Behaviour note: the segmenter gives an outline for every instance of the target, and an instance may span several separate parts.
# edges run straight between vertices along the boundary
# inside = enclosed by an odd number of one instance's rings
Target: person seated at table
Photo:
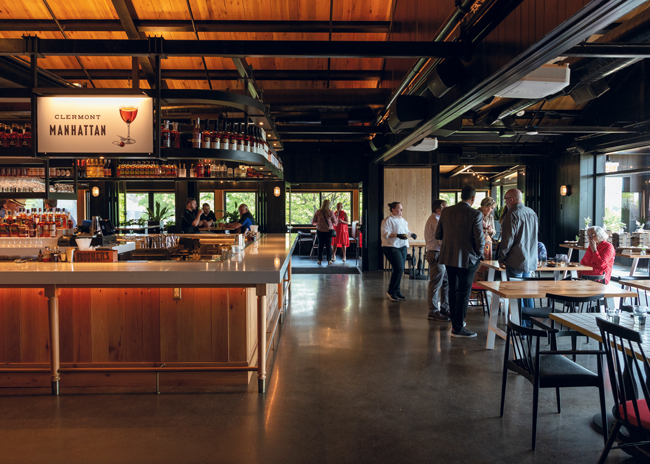
[[[548,260],[547,250],[545,246],[542,242],[538,241],[538,263],[544,261]]]
[[[241,216],[238,222],[229,224],[225,224],[224,227],[228,229],[238,229],[237,233],[245,233],[249,230],[251,225],[255,225],[255,221],[253,216],[250,212],[246,203],[239,206],[238,210]]]
[[[200,219],[200,223],[199,228],[210,228],[216,221],[216,217],[214,212],[210,210],[210,206],[207,202],[202,205],[202,213]]]
[[[614,246],[607,241],[608,235],[604,229],[598,226],[593,226],[586,231],[589,238],[589,244],[587,249],[585,255],[580,262],[583,265],[593,267],[592,271],[582,271],[580,275],[593,275],[597,276],[604,275],[604,281],[607,285],[610,281],[613,267],[616,254]]]

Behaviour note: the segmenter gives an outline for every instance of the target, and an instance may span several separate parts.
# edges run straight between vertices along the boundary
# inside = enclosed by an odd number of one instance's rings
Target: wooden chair
[[[650,392],[645,377],[650,370],[650,363],[642,347],[643,340],[639,332],[607,321],[597,317],[597,324],[600,330],[607,361],[611,388],[615,403],[613,414],[617,422],[611,432],[598,462],[604,463],[611,449],[633,447],[650,444],[650,412],[648,406],[650,402]],[[614,447],[613,444],[623,424],[631,433],[630,437],[632,441]],[[619,352],[619,348],[626,351],[626,356]]]
[[[540,347],[540,337],[547,337],[549,331],[525,328],[515,324],[510,319],[508,323],[503,370],[500,417],[503,417],[508,370],[515,372],[529,381],[533,386],[532,450],[536,445],[537,421],[539,398],[539,388],[556,388],[557,413],[561,412],[560,388],[571,387],[598,387],[599,395],[602,421],[606,424],[606,416],[602,361],[601,355],[605,353],[600,350],[583,351],[567,350],[542,351]],[[597,373],[592,372],[564,356],[570,354],[593,355],[597,356]]]

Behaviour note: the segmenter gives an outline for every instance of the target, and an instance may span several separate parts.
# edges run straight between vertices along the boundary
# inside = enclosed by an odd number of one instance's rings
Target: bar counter
[[[253,372],[257,372],[259,391],[265,392],[267,341],[267,330],[273,335],[283,315],[285,297],[290,288],[291,258],[296,239],[287,233],[264,236],[224,262],[172,262],[166,261],[95,263],[78,263],[0,262],[0,387],[42,387],[50,384],[53,394],[58,394],[60,386],[155,386],[158,393],[161,386],[230,385],[248,385]]]

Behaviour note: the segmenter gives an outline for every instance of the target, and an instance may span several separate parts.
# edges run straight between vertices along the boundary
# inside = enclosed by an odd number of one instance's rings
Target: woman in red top
[[[604,281],[609,284],[616,254],[614,246],[607,241],[608,236],[605,230],[597,226],[588,229],[587,233],[589,238],[589,246],[584,257],[580,262],[581,264],[592,267],[593,271],[582,271],[580,275],[605,275]]]
[[[336,260],[336,251],[337,247],[342,247],[342,259],[345,264],[346,260],[346,250],[349,245],[348,223],[349,223],[347,214],[343,209],[342,203],[337,203],[336,210],[334,214],[338,221],[338,222],[335,228],[337,235],[332,240],[332,251],[333,259]]]

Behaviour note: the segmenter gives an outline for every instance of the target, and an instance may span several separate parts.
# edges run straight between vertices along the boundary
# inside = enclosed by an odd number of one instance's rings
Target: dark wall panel
[[[339,154],[333,153],[311,154],[283,153],[282,157],[283,161],[285,177],[285,181],[293,183],[356,183],[362,181],[367,167],[367,162],[365,157],[361,155]]]

